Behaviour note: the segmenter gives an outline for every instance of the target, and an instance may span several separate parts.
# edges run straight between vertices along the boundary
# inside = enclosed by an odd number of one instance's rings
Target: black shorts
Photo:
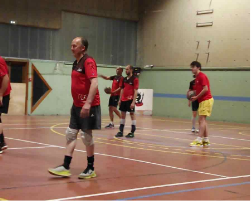
[[[199,105],[199,103],[197,99],[196,101],[192,102],[192,111],[198,111]]]
[[[71,109],[71,114],[70,123],[69,127],[72,129],[81,130],[83,131],[88,130],[92,130],[101,129],[101,110],[100,106],[95,106],[91,107],[89,117],[85,118],[82,118],[80,117],[81,107],[76,107],[74,104]]]
[[[4,96],[2,102],[3,104],[0,108],[0,114],[3,113],[8,114],[9,104],[10,99],[10,95],[6,95],[8,96]]]
[[[108,107],[109,106],[117,107],[118,105],[118,101],[119,103],[120,96],[110,96],[109,103]]]
[[[135,106],[132,110],[130,107],[132,103],[133,100],[128,100],[130,101],[121,101],[121,104],[119,110],[123,112],[135,112]]]

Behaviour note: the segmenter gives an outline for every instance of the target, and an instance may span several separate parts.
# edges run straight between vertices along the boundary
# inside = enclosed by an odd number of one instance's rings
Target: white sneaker
[[[193,129],[190,131],[194,133],[196,130],[195,128],[191,128]]]
[[[199,133],[199,129],[195,129],[197,130],[194,132]]]
[[[88,179],[96,177],[96,174],[94,170],[86,168],[84,171],[84,172],[81,173],[78,178],[81,179]]]

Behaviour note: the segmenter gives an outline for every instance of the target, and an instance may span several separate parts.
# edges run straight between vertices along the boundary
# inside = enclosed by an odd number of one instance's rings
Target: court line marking
[[[151,151],[167,153],[177,154],[186,155],[195,155],[204,157],[217,158],[224,158],[224,157],[212,155],[206,155],[200,154],[194,153],[196,154],[184,152],[177,152],[161,150],[149,149],[145,148],[135,147],[125,145],[115,144],[110,143],[102,142],[95,140],[96,143],[106,144],[114,146],[126,147],[129,148],[143,150],[147,151]],[[65,123],[61,123],[59,124],[58,124],[51,126],[51,131],[59,135],[64,136],[66,135],[54,130],[54,128],[57,128],[57,125],[61,125]],[[245,161],[249,161],[249,159],[241,158],[232,158],[228,157],[228,159],[237,160]],[[104,140],[107,140],[105,137]],[[209,154],[211,153],[207,153],[205,154]],[[140,134],[143,135],[145,134]],[[171,137],[166,137],[169,138]],[[146,133],[145,135],[147,135]]]
[[[150,149],[138,147],[129,146],[125,145],[118,144],[114,144],[106,142],[95,141],[95,143],[107,144],[110,145],[123,147],[127,147],[127,148],[143,150],[150,151],[159,152],[175,154],[188,155],[195,156],[199,156],[213,158],[222,158],[224,159],[225,157],[218,156],[212,155],[208,155],[210,154],[209,152],[205,154],[209,154],[207,155],[200,154],[194,153],[180,152],[169,151],[161,150]],[[246,161],[250,161],[249,159],[241,158],[235,158],[227,157],[227,159],[237,160]]]
[[[8,150],[16,150],[29,149],[41,149],[45,148],[56,147],[52,145],[49,146],[37,147],[22,147],[12,148],[8,148]]]
[[[187,189],[174,191],[161,193],[151,194],[139,196],[125,198],[121,199],[116,199],[120,201],[127,200],[133,200],[145,198],[161,196],[166,195],[176,194],[181,193],[191,192],[204,190],[208,190],[212,189],[228,187],[237,186],[246,185],[251,183],[249,182],[243,182],[241,183],[237,183],[229,184],[214,186],[210,186],[206,187],[198,188]]]
[[[216,138],[220,138],[232,140],[246,141],[250,142],[250,140],[246,139],[233,138],[221,136],[212,135],[209,137],[213,138],[211,137]],[[162,129],[153,129],[151,130],[162,132],[169,132],[173,133],[186,134],[190,134],[192,133],[185,132],[171,131],[172,130]],[[147,128],[137,127],[138,128],[142,129],[146,129]],[[130,126],[126,126],[124,127],[128,127]],[[147,130],[149,130],[148,128]],[[139,129],[138,131],[140,131]]]
[[[188,169],[180,168],[172,166],[170,166],[162,164],[154,163],[146,161],[140,160],[129,158],[118,156],[106,154],[98,153],[94,153],[97,155],[106,156],[116,158],[127,160],[143,163],[148,164],[159,166],[166,167],[168,168],[180,170],[190,172],[203,174],[208,175],[219,177],[223,177],[224,178],[228,176],[219,175],[217,174],[213,174],[205,172],[197,171]],[[6,139],[14,140],[19,141],[31,143],[43,145],[47,145],[52,146],[59,148],[65,149],[65,147],[54,145],[53,145],[42,143],[31,141],[19,139],[6,137]],[[80,150],[78,149],[74,149],[76,150],[74,151],[83,152],[85,153],[87,151]]]
[[[229,128],[242,128],[251,129],[247,126],[248,127],[241,126],[243,127],[238,126],[234,126],[221,124],[208,123],[208,125],[212,125],[215,126],[213,125],[220,126],[221,126]],[[157,119],[153,119],[153,121],[165,121],[178,123],[182,123],[191,124],[191,122],[189,121],[181,121],[169,120]]]
[[[241,176],[230,177],[222,178],[210,179],[206,180],[202,180],[187,182],[177,183],[160,185],[144,187],[128,189],[123,190],[113,191],[101,193],[85,195],[80,196],[70,197],[56,199],[52,199],[49,201],[60,201],[69,200],[86,198],[93,197],[101,196],[106,195],[116,194],[130,192],[145,190],[152,189],[167,187],[176,186],[181,186],[190,184],[203,183],[210,182],[228,180],[233,179],[246,178],[251,176],[249,175],[243,175]]]

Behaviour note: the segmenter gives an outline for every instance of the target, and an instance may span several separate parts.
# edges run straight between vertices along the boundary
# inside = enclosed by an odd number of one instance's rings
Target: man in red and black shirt
[[[78,132],[80,132],[82,140],[86,147],[87,156],[87,160],[88,164],[86,169],[79,175],[79,179],[96,177],[96,174],[94,170],[94,143],[93,139],[92,130],[101,129],[101,118],[100,101],[100,97],[98,89],[97,66],[95,60],[91,57],[86,54],[88,47],[88,41],[81,37],[77,37],[72,41],[71,48],[73,54],[76,59],[73,65],[71,78],[72,82],[71,87],[71,91],[73,99],[73,105],[71,109],[71,115],[70,122],[69,126],[66,131],[66,138],[67,142],[66,149],[66,153],[63,165],[57,167],[49,170],[51,174],[59,176],[67,177],[71,175],[70,170],[70,165],[72,158],[73,153],[76,146]]]
[[[196,96],[192,97],[191,101],[195,102],[197,99],[199,103],[199,110],[198,108],[199,118],[199,137],[191,143],[190,142],[190,146],[195,147],[209,146],[210,142],[208,136],[208,127],[207,123],[206,118],[211,116],[214,100],[211,94],[210,83],[208,77],[202,72],[201,71],[202,68],[200,63],[196,61],[195,61],[190,64],[192,72],[196,77],[195,82]]]
[[[121,114],[121,119],[119,131],[115,136],[116,137],[123,137],[123,134],[126,116],[126,112],[130,112],[131,119],[132,121],[131,132],[125,137],[129,138],[133,138],[134,137],[134,133],[136,130],[136,118],[134,113],[135,111],[135,103],[137,96],[139,85],[139,81],[137,77],[133,75],[133,68],[130,64],[126,67],[126,71],[127,77],[125,77],[122,83],[121,88],[120,100],[119,102]]]
[[[120,98],[120,94],[121,86],[123,81],[122,72],[123,74],[123,69],[122,67],[118,67],[116,70],[116,74],[118,75],[108,77],[103,75],[100,75],[100,77],[106,80],[111,80],[113,81],[112,85],[111,94],[109,101],[109,114],[111,122],[104,128],[114,128],[114,122],[113,124],[114,116],[113,112],[114,113],[120,118],[121,118],[120,112],[117,109],[118,103]]]
[[[7,114],[8,112],[10,96],[11,88],[9,76],[9,71],[7,65],[5,61],[1,56],[0,59],[0,154],[3,153],[3,150],[7,149],[7,145],[5,142],[3,131],[3,127],[1,118],[1,114],[3,113]]]

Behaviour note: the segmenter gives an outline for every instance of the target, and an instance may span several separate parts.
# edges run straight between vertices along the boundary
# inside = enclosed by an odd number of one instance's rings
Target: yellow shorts
[[[203,101],[200,103],[199,104],[199,108],[198,110],[199,116],[206,116],[210,117],[211,115],[214,102],[214,100],[212,97],[211,99]]]

